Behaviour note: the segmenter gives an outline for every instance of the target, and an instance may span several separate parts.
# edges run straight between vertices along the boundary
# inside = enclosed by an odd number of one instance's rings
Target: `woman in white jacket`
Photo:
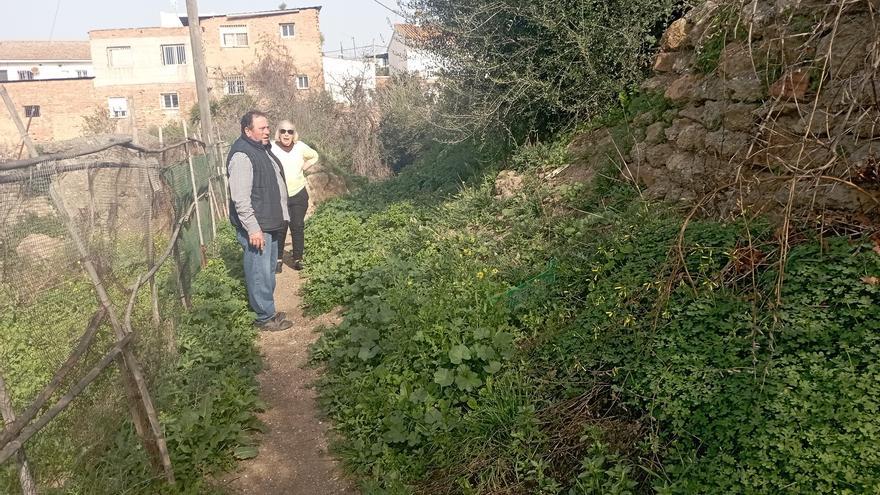
[[[309,198],[306,186],[306,180],[303,172],[316,163],[319,157],[317,152],[298,139],[298,135],[293,124],[288,120],[284,120],[279,123],[276,131],[275,140],[272,144],[272,153],[280,160],[285,176],[288,191],[288,206],[290,217],[290,222],[289,226],[292,240],[292,253],[290,266],[296,270],[301,270],[304,251],[304,219],[309,203]],[[281,272],[284,247],[286,236],[286,232],[280,236],[276,272]]]

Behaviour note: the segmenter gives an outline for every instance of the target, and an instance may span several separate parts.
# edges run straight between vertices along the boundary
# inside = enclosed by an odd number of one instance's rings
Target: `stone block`
[[[763,86],[760,80],[756,76],[752,75],[751,76],[735,77],[724,82],[726,91],[727,89],[728,96],[731,100],[741,102],[755,102],[759,101],[763,98],[764,94]]]
[[[676,73],[680,74],[692,72],[694,67],[696,57],[693,51],[689,50],[682,52],[678,52],[679,56],[674,59],[672,70]]]
[[[756,116],[755,112],[759,105],[748,103],[731,103],[724,108],[722,127],[729,131],[749,131],[756,123]]]
[[[665,129],[664,133],[668,141],[675,141],[680,133],[692,120],[686,119],[680,119],[682,118],[673,120],[672,125]]]
[[[769,91],[771,97],[783,99],[793,99],[799,101],[803,101],[810,84],[810,76],[809,72],[800,70],[793,70],[786,73],[782,76],[770,86]]]
[[[723,103],[717,101],[709,100],[702,105],[696,106],[694,105],[686,107],[679,112],[679,116],[698,122],[708,129],[713,130],[718,128],[721,124],[724,108]]]
[[[640,85],[641,89],[647,92],[654,92],[665,91],[668,86],[678,77],[674,74],[668,73],[658,73],[658,74],[643,81]]]
[[[664,143],[647,148],[645,152],[645,158],[647,163],[654,167],[661,167],[665,166],[667,160],[675,151],[674,147],[670,144]]]
[[[667,51],[678,50],[688,45],[689,41],[689,35],[690,27],[686,18],[680,18],[672,23],[664,33],[661,39],[661,46],[662,50]]]
[[[730,42],[724,48],[721,53],[719,63],[719,70],[725,77],[729,78],[752,75],[756,72],[747,45],[741,42]]]
[[[830,57],[827,66],[832,78],[841,79],[849,77],[864,68],[869,49],[873,46],[880,35],[874,27],[869,16],[857,16],[842,21],[835,32],[828,34],[820,40],[816,52],[817,62],[821,67],[826,57]]]
[[[32,263],[45,262],[63,254],[65,250],[65,241],[45,234],[33,233],[23,238],[18,244],[15,249],[16,253],[22,258]]]
[[[678,149],[686,151],[700,151],[704,149],[707,130],[699,123],[690,123],[681,130],[678,135],[675,142]]]
[[[750,135],[745,133],[740,132],[728,131],[723,129],[717,131],[708,133],[705,138],[705,149],[719,158],[723,160],[730,160],[735,157],[744,158],[748,151],[751,141]]]
[[[513,197],[522,189],[523,183],[523,177],[514,171],[507,170],[500,172],[496,178],[494,190],[496,199],[505,199]]]
[[[673,81],[667,88],[665,92],[665,97],[674,102],[694,101],[696,96],[700,80],[698,76],[691,74],[685,74]]]
[[[675,177],[679,184],[687,184],[694,180],[697,176],[701,176],[705,172],[704,165],[704,158],[700,155],[688,152],[679,151],[672,154],[667,160],[666,167]]]
[[[645,142],[652,145],[661,143],[665,141],[665,135],[664,131],[666,126],[664,122],[655,122],[647,127],[646,131],[646,135]]]
[[[678,54],[674,52],[659,52],[656,57],[653,66],[653,70],[656,72],[673,72],[675,62],[678,57]]]

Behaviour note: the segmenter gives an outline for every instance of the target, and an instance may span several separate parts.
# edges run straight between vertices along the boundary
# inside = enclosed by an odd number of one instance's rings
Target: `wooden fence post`
[[[176,483],[163,432],[139,363],[130,348],[123,347],[121,353],[120,371],[123,378],[135,427],[151,459],[163,469],[168,483]],[[55,183],[49,185],[49,196],[55,205],[61,220],[66,227],[80,256],[82,264],[96,291],[100,303],[106,311],[114,331],[118,343],[125,341],[129,333],[120,321],[94,265],[90,258],[88,250],[67,210],[61,197],[55,189]],[[147,434],[151,430],[153,438],[151,443]]]
[[[36,485],[32,475],[24,449],[20,448],[17,452],[17,457],[19,464],[19,481],[24,495],[37,495]],[[15,414],[12,406],[11,399],[8,395],[4,379],[0,375],[0,414],[6,427],[7,427],[15,421]]]
[[[196,219],[200,245],[200,258],[201,266],[205,267],[207,263],[206,256],[206,249],[202,227],[202,223],[200,209],[198,203],[198,189],[195,177],[194,167],[191,150],[189,143],[188,128],[185,120],[183,121],[184,135],[186,140],[185,149],[187,156],[190,174],[193,200],[195,204]]]
[[[153,201],[155,193],[149,170],[144,170],[142,173],[143,181],[145,186],[143,191],[146,195],[147,206],[146,211],[146,227],[144,239],[148,266],[152,266],[155,260],[154,245],[152,234]],[[150,277],[149,281],[153,324],[158,329],[161,322],[161,317],[159,312],[158,293],[158,289],[155,281],[155,277]]]

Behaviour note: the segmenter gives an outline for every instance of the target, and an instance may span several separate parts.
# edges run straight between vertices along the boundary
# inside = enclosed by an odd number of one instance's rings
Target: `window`
[[[123,118],[127,117],[128,113],[128,105],[126,97],[112,97],[108,99],[108,104],[111,118]]]
[[[173,45],[161,45],[163,65],[182,65],[187,64],[185,48],[183,44],[175,44]]]
[[[40,105],[27,105],[24,107],[25,111],[25,117],[31,118],[36,117],[40,117]]]
[[[0,81],[8,81],[8,70],[0,70]]]
[[[33,80],[34,78],[34,73],[30,70],[19,70],[18,73],[19,80]]]
[[[243,25],[229,25],[227,26],[220,26],[221,46],[224,47],[248,47],[248,41],[247,26]]]
[[[116,47],[107,47],[108,61],[108,65],[111,67],[131,67],[133,64],[131,46],[120,46]]]
[[[179,109],[179,102],[178,93],[161,93],[162,101],[162,109]]]
[[[280,25],[281,37],[285,38],[290,37],[294,37],[295,31],[295,25],[292,23],[284,23]]]
[[[86,70],[76,70],[77,77],[80,78],[84,78],[88,77],[88,71]]]
[[[245,93],[245,82],[243,76],[231,76],[226,78],[225,83],[225,93],[229,95],[241,95]]]
[[[297,77],[297,89],[308,89],[309,87],[309,79],[307,75],[300,75],[298,76]]]

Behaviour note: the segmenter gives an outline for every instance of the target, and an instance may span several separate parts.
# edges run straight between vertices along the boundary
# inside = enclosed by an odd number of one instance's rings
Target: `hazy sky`
[[[15,8],[4,9],[0,22],[0,40],[84,40],[88,38],[87,31],[95,29],[159,26],[159,11],[186,13],[186,0],[28,0],[16,4]],[[353,36],[357,45],[387,45],[391,32],[389,22],[401,22],[399,18],[373,0],[286,0],[288,8],[322,5],[320,21],[325,40],[324,50],[339,50],[341,42],[346,49],[351,49]],[[203,14],[218,13],[231,13],[277,9],[282,0],[253,0],[249,1],[221,0],[198,0],[199,11]],[[397,8],[397,0],[378,0],[390,7]],[[1,0],[4,4],[12,0]]]

